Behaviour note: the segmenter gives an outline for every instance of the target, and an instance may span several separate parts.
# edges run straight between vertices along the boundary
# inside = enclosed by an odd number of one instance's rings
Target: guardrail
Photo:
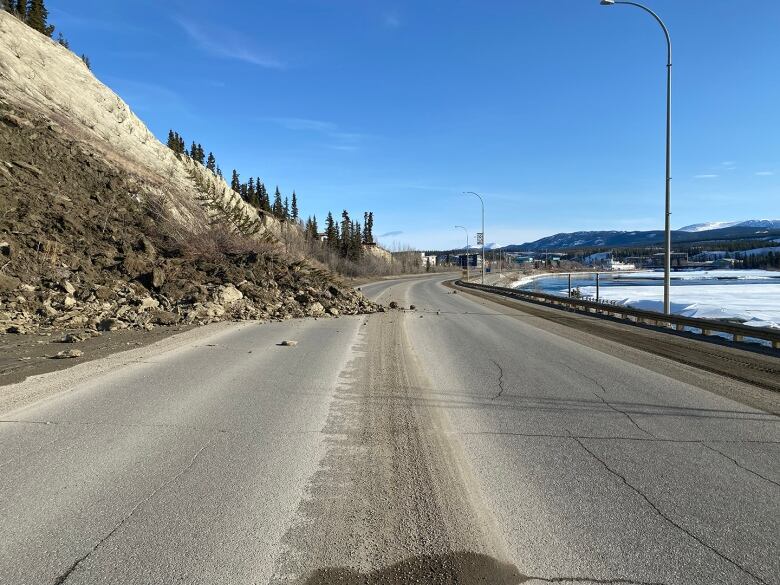
[[[581,312],[599,314],[621,319],[633,323],[672,328],[678,331],[694,329],[700,331],[702,335],[708,336],[718,333],[729,334],[734,342],[743,342],[749,338],[769,342],[774,349],[780,349],[780,330],[761,327],[753,327],[731,322],[666,314],[586,299],[565,297],[544,293],[484,285],[457,280],[455,284],[461,287],[484,291],[508,297]]]

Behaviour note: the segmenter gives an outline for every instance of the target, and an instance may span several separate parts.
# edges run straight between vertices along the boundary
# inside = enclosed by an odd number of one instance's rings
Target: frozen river
[[[752,326],[780,327],[780,272],[757,270],[714,270],[708,271],[672,272],[671,307],[673,313],[686,316],[715,319],[735,319]],[[636,308],[657,311],[663,311],[663,272],[650,271],[626,273],[602,273],[600,280],[600,298]],[[514,286],[528,290],[567,295],[568,277],[564,275],[548,275],[519,281]],[[578,288],[583,296],[596,297],[595,275],[580,276],[572,275],[572,288]]]

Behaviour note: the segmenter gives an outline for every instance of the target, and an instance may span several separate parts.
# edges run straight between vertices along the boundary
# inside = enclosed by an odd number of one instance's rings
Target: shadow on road
[[[499,585],[517,585],[528,581],[529,577],[522,575],[516,567],[483,554],[468,552],[455,552],[446,554],[415,556],[381,569],[367,573],[361,573],[348,568],[326,568],[318,569],[310,574],[302,585],[385,585],[419,583],[474,585],[482,584]]]

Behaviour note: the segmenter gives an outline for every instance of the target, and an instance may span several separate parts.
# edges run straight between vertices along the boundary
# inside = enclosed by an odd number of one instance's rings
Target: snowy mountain
[[[697,232],[734,227],[744,227],[759,228],[776,229],[780,228],[780,220],[745,220],[743,221],[737,221],[727,222],[719,221],[694,224],[680,228],[678,231],[689,232]]]

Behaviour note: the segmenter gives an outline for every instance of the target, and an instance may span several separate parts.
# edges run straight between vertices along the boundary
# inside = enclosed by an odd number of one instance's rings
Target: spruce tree
[[[234,192],[239,193],[241,186],[238,172],[234,169],[232,173],[231,182],[231,188]]]
[[[283,209],[283,219],[287,221],[288,220],[290,219],[290,211],[289,202],[287,197],[284,198]]]
[[[48,15],[48,11],[45,6],[44,0],[29,0],[26,11],[25,22],[32,28],[37,31],[50,37],[54,31],[54,26],[47,24]],[[18,4],[23,5],[24,0],[20,0]]]
[[[258,182],[258,191],[260,207],[261,210],[267,213],[271,213],[272,211],[270,199],[266,188],[263,182]]]
[[[297,196],[294,190],[292,194],[291,209],[291,216],[294,222],[299,219],[299,211],[297,203]]]
[[[326,222],[326,227],[325,234],[327,239],[327,243],[328,247],[334,250],[338,250],[339,246],[339,236],[338,229],[335,223],[332,213],[329,211],[327,215]]]
[[[68,41],[65,38],[61,32],[60,32],[57,39],[57,43],[64,47],[69,49],[70,46]]]
[[[366,239],[366,243],[371,244],[375,244],[373,233],[373,225],[374,223],[373,212],[369,212],[367,216],[366,223],[366,228],[365,226],[367,236]]]
[[[193,141],[189,150],[189,152],[187,152],[188,156],[194,160],[197,160],[197,146],[195,142]]]
[[[254,179],[251,176],[248,182],[247,193],[247,200],[254,208],[259,208],[259,199],[255,185]]]
[[[313,239],[317,239],[319,232],[318,226],[317,223],[316,215],[313,215],[311,219],[311,231]]]
[[[340,249],[342,257],[348,257],[352,241],[352,229],[353,225],[351,221],[347,210],[346,209],[342,211],[341,232],[340,236],[341,240],[340,242],[341,246]]]
[[[177,142],[176,142],[173,130],[169,130],[168,139],[167,144],[168,148],[174,151],[176,150]]]
[[[272,210],[273,215],[282,220],[284,211],[280,190],[277,185],[274,200]]]
[[[90,69],[91,71],[91,62],[89,58],[86,54],[81,54],[81,59],[89,71]]]
[[[216,171],[216,161],[214,156],[212,152],[210,152],[208,156],[206,164],[206,168],[213,173]]]

